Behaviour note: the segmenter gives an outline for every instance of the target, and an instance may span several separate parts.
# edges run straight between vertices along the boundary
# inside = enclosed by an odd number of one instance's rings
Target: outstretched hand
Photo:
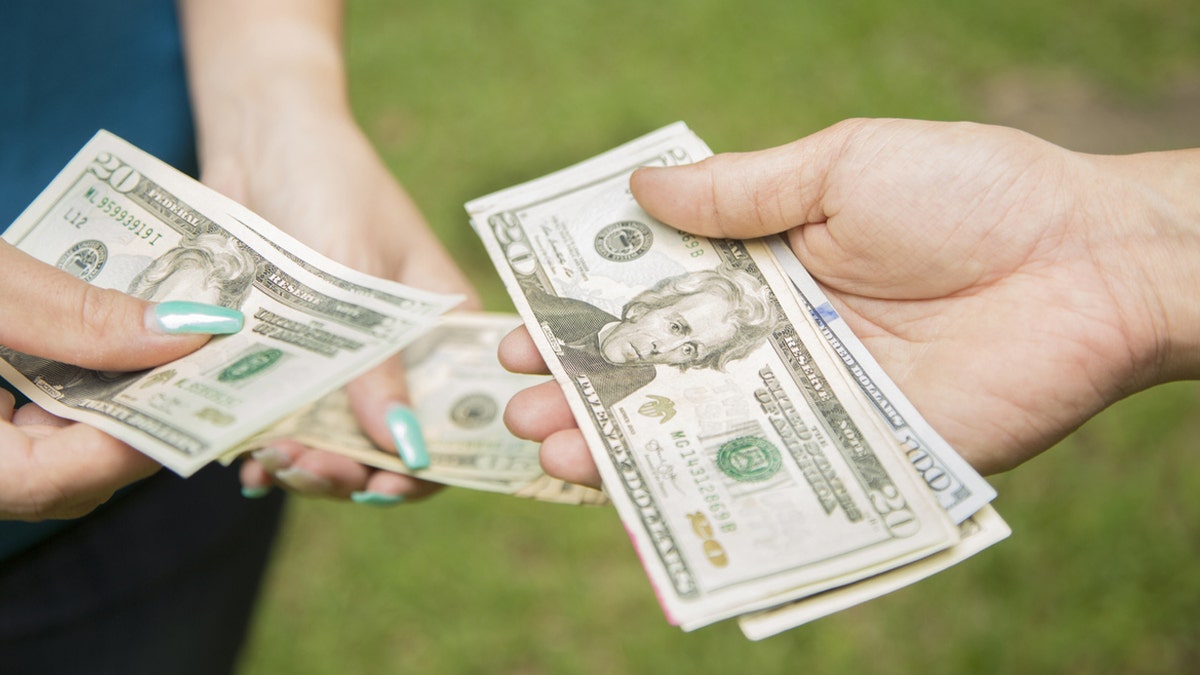
[[[648,213],[675,228],[714,238],[753,238],[783,232],[806,269],[821,283],[832,304],[926,419],[976,468],[986,473],[1008,470],[1044,450],[1112,402],[1172,376],[1165,338],[1169,314],[1155,297],[1161,281],[1154,269],[1180,267],[1163,245],[1164,238],[1194,242],[1197,232],[1168,232],[1151,185],[1114,159],[1073,153],[1018,131],[1000,127],[901,120],[850,120],[790,144],[759,152],[719,155],[689,166],[639,169],[630,180],[633,195]],[[543,441],[542,462],[547,471],[569,480],[597,485],[598,475],[559,389],[543,386],[522,392],[510,405],[505,418],[516,435]],[[517,332],[501,346],[501,360],[513,370],[545,370],[526,333]]]

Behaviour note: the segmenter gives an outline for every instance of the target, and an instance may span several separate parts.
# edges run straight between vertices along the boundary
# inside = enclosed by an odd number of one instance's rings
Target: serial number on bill
[[[146,240],[149,245],[153,245],[162,237],[161,233],[156,232],[153,226],[137,217],[114,199],[102,194],[96,187],[91,187],[84,193],[84,198],[101,212],[108,216],[118,224],[142,239]]]

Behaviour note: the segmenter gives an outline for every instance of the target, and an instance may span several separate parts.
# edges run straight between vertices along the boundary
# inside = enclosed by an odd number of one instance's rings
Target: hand
[[[314,117],[294,120],[296,127],[279,127],[276,133],[304,141],[267,143],[274,151],[253,158],[254,165],[236,164],[229,159],[207,163],[202,176],[205,182],[244,204],[299,239],[336,260],[361,271],[421,288],[472,295],[471,306],[476,306],[471,289],[431,233],[418,211],[389,173],[360,131],[343,116]],[[248,460],[242,468],[243,484],[252,488],[269,484],[273,476],[296,491],[345,499],[357,492],[418,497],[431,493],[436,485],[391,472],[374,470],[337,454],[312,451],[293,443],[274,446],[275,453],[262,462]],[[388,407],[409,401],[401,359],[397,356],[346,386],[355,413],[366,432],[379,446],[394,449],[396,445],[385,421]]]
[[[640,169],[630,181],[634,196],[650,214],[672,226],[709,237],[752,238],[786,231],[795,254],[824,288],[833,305],[927,420],[974,466],[984,472],[1004,471],[1043,451],[1112,402],[1161,381],[1196,376],[1200,320],[1195,310],[1171,298],[1196,286],[1199,227],[1195,202],[1187,203],[1179,176],[1200,174],[1196,151],[1115,158],[1080,155],[1008,128],[895,120],[852,120],[782,147],[755,153],[720,155],[690,166]],[[599,479],[559,391],[545,386],[522,392],[510,405],[505,417],[515,434],[543,441],[542,460],[548,473],[593,485]],[[502,345],[501,360],[517,371],[544,369],[527,335],[515,333]]]
[[[467,295],[466,307],[479,307],[473,291],[429,229],[418,210],[386,168],[354,121],[346,99],[337,10],[329,3],[243,3],[238,0],[207,0],[184,3],[185,31],[189,38],[189,74],[196,104],[203,181],[330,258],[364,272],[429,290]],[[299,492],[341,498],[369,495],[386,498],[425,496],[438,486],[408,476],[371,469],[339,455],[311,450],[297,443],[281,443],[242,465],[242,482],[251,494],[277,482]],[[396,449],[395,437],[388,425],[388,411],[408,402],[402,362],[398,356],[352,382],[347,389],[354,412],[367,435],[381,447]]]
[[[30,355],[100,370],[140,370],[169,362],[196,350],[208,340],[207,334],[169,334],[164,331],[179,329],[169,314],[173,303],[155,305],[115,291],[99,289],[39,261],[0,241],[0,344]],[[161,465],[143,454],[93,428],[59,418],[30,403],[14,411],[14,398],[6,390],[0,393],[0,519],[40,520],[80,517],[106,501],[117,489],[154,473]],[[223,333],[240,328],[240,316],[236,326],[228,326]],[[220,308],[217,315],[228,315],[229,311]]]

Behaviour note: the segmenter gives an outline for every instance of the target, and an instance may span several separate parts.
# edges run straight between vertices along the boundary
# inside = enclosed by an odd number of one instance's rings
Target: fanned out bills
[[[430,456],[430,467],[412,472],[393,451],[379,447],[364,434],[353,415],[345,391],[339,390],[305,407],[227,453],[222,462],[286,438],[312,447],[348,456],[363,464],[452,486],[499,493],[557,503],[597,505],[609,503],[601,491],[551,478],[542,471],[538,458],[538,444],[513,437],[504,426],[502,416],[508,401],[516,392],[544,381],[547,377],[516,374],[501,368],[496,355],[501,338],[522,322],[513,314],[456,312],[445,315],[427,332],[403,350],[412,407],[419,421]]]
[[[154,301],[181,300],[212,303],[242,310],[247,322],[238,334],[216,337],[192,354],[152,370],[133,373],[99,373],[0,348],[0,374],[49,412],[96,427],[142,451],[181,475],[189,475],[286,415],[335,390],[426,332],[460,297],[431,293],[363,274],[317,254],[246,209],[115,136],[102,130],[88,143],[4,234],[4,239],[25,252],[89,282]]]
[[[1005,537],[1009,530],[988,506],[994,491],[929,427],[834,313],[818,287],[798,265],[784,268],[768,241],[707,240],[672,229],[650,218],[633,200],[627,184],[636,167],[688,164],[712,153],[686,126],[679,122],[568,169],[467,203],[470,218],[551,371],[560,384],[669,621],[688,630],[739,615],[748,637],[764,637],[926,577]]]

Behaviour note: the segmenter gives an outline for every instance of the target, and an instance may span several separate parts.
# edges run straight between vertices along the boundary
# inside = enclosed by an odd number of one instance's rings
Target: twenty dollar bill
[[[561,386],[669,620],[689,630],[725,618],[775,607],[896,569],[959,543],[956,524],[915,471],[905,452],[829,348],[804,302],[764,241],[707,240],[677,231],[649,218],[628,193],[629,175],[638,167],[684,164],[709,156],[711,151],[682,124],[673,125],[561,172],[470,202],[467,211],[544,358]]]
[[[152,370],[134,373],[100,373],[0,348],[0,374],[42,407],[58,415],[90,424],[129,444],[182,475],[188,475],[287,414],[327,394],[404,347],[462,298],[429,293],[363,274],[320,256],[246,209],[115,136],[101,130],[4,234],[5,240],[34,257],[96,285],[126,292],[150,301],[179,300],[207,302],[241,310],[247,320],[240,333],[216,337],[192,354]]]

